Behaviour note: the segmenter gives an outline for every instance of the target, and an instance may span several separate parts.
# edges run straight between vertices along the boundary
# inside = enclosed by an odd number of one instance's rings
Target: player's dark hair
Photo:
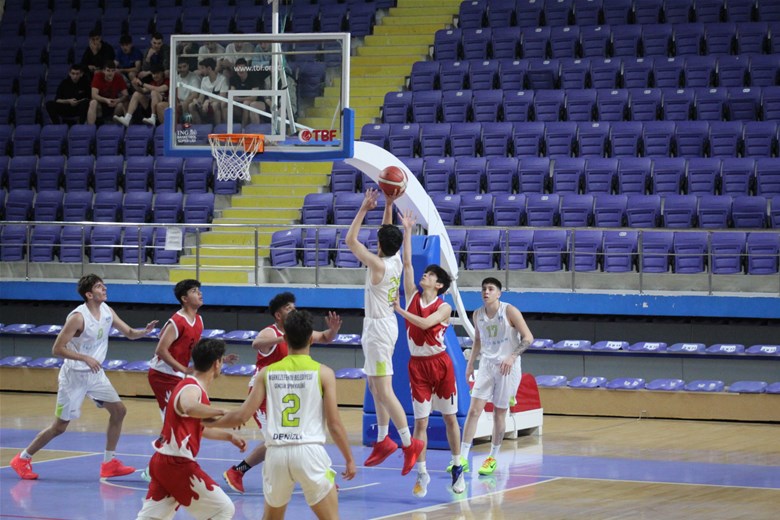
[[[392,256],[396,254],[400,248],[403,242],[403,234],[399,228],[390,224],[384,224],[379,229],[377,233],[377,238],[382,252],[384,256]]]
[[[276,314],[280,309],[287,305],[291,303],[295,304],[296,300],[294,293],[289,292],[282,292],[273,297],[269,303],[269,311],[272,316]]]
[[[248,64],[248,63],[246,59],[242,57],[239,58],[235,60],[235,66],[242,66],[240,65],[247,66]]]
[[[497,279],[493,277],[486,277],[481,283],[481,287],[483,287],[488,284],[496,286],[499,290],[502,290],[502,286],[501,282]]]
[[[308,345],[313,332],[313,317],[307,310],[295,310],[288,314],[284,322],[285,335],[287,340],[288,348],[295,350],[303,349]]]
[[[192,350],[192,358],[194,369],[200,372],[205,372],[211,369],[215,362],[224,356],[226,347],[224,341],[220,339],[208,338],[202,338]]]
[[[79,64],[78,63],[74,63],[70,65],[70,71],[77,70],[83,73],[84,71],[83,67]]]
[[[164,36],[159,32],[153,32],[151,36],[152,39],[163,40],[164,38]]]
[[[174,288],[174,292],[176,299],[179,303],[183,303],[182,300],[184,296],[186,296],[189,291],[194,288],[200,288],[201,284],[198,280],[192,279],[185,279],[177,283]]]
[[[91,292],[94,285],[104,281],[97,275],[92,273],[83,276],[80,278],[77,287],[78,294],[84,299],[85,303],[87,300],[86,293]]]
[[[431,264],[425,268],[425,273],[429,272],[434,274],[437,278],[438,283],[442,283],[442,286],[437,292],[438,295],[444,294],[449,288],[451,284],[452,279],[445,269],[440,266],[436,264]]]
[[[202,66],[207,68],[216,69],[216,61],[212,58],[205,58],[198,63],[199,66]]]

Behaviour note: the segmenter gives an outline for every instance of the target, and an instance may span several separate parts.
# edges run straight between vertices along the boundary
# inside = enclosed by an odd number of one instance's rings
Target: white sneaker
[[[149,474],[149,470],[148,466],[142,470],[140,474],[141,478],[145,481],[147,482],[151,482],[151,477]]]
[[[428,473],[418,473],[416,482],[413,489],[413,494],[415,497],[422,498],[426,496],[428,484],[429,484],[431,479]]]
[[[127,127],[129,126],[131,122],[132,116],[131,114],[126,114],[123,116],[115,116],[113,117],[114,121],[115,121]]]
[[[142,119],[142,122],[149,125],[156,126],[157,122],[156,115],[152,114],[150,117]]]

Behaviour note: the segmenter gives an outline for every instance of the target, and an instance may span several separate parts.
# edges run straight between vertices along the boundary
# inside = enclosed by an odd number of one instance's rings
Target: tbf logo
[[[331,142],[336,139],[336,130],[321,130],[317,129],[313,130],[307,130],[300,131],[299,137],[300,141],[305,142],[316,141]]]

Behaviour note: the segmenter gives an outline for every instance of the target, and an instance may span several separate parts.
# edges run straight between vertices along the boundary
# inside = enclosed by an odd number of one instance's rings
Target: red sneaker
[[[373,466],[378,465],[385,461],[391,454],[397,450],[398,446],[388,435],[383,440],[375,444],[369,457],[365,460],[364,465],[367,466]]]
[[[135,472],[135,468],[129,466],[125,466],[119,459],[114,458],[107,462],[101,463],[100,478],[109,478],[127,475]]]
[[[419,455],[425,447],[425,443],[418,439],[412,437],[410,446],[403,448],[404,459],[404,463],[402,471],[402,475],[408,474],[414,466],[417,460]]]
[[[244,493],[243,478],[243,473],[232,467],[223,473],[223,478],[230,488],[237,492],[242,494]]]
[[[31,459],[22,459],[19,453],[11,460],[10,465],[20,477],[24,480],[33,480],[38,479],[38,474],[32,471],[31,463]]]

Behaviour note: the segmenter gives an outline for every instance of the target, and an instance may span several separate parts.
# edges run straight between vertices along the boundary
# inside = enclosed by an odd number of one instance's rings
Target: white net
[[[234,180],[239,179],[247,181],[251,180],[250,168],[253,158],[258,151],[262,151],[264,147],[264,136],[259,134],[209,134],[209,140],[213,156],[217,164],[217,180]]]

